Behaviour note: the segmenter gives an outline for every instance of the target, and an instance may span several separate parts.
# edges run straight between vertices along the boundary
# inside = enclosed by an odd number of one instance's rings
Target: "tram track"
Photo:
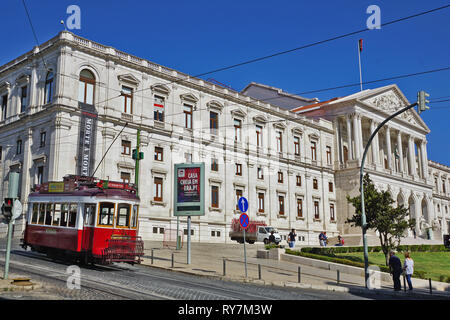
[[[163,295],[154,293],[144,292],[124,287],[122,284],[109,281],[106,285],[104,282],[92,279],[90,276],[83,275],[81,280],[82,284],[80,290],[86,290],[90,291],[94,294],[98,292],[108,295],[107,299],[110,299],[114,297],[124,300],[172,300],[173,298]],[[28,274],[37,276],[38,278],[49,279],[53,282],[63,282],[66,287],[67,283],[67,279],[69,275],[67,273],[50,268],[14,261],[10,261],[10,268]],[[36,255],[31,253],[21,252],[21,255],[27,257],[36,258]],[[44,261],[51,262],[53,260],[40,257]],[[79,290],[77,289],[66,289],[69,290]]]

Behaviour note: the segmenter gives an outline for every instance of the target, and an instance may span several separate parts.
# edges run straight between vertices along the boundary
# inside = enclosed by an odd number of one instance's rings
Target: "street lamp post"
[[[368,287],[369,274],[368,273],[368,248],[367,243],[366,228],[367,224],[366,219],[364,201],[364,187],[363,183],[364,169],[364,165],[367,154],[372,141],[375,136],[378,132],[387,122],[406,111],[412,108],[417,105],[419,106],[419,113],[427,108],[424,103],[419,98],[425,94],[422,90],[418,95],[418,101],[398,111],[384,120],[374,131],[371,135],[366,146],[362,157],[360,171],[360,179],[361,201],[361,222],[363,238],[364,256],[365,287]]]

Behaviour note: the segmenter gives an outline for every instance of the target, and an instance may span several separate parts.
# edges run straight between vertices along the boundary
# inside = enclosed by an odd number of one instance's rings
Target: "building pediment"
[[[124,74],[118,76],[119,81],[136,87],[137,86],[139,85],[140,81],[136,77],[131,74]]]
[[[170,90],[168,86],[167,86],[163,84],[159,83],[151,86],[151,90],[157,93],[167,96],[170,94]]]
[[[218,110],[216,111],[222,112],[222,110],[224,106],[222,103],[216,100],[211,100],[206,104],[208,109],[208,110],[213,109]]]
[[[243,118],[247,115],[246,114],[242,109],[238,108],[231,111],[232,116],[234,116]]]
[[[180,99],[183,101],[187,101],[193,103],[197,103],[199,99],[197,97],[190,93],[185,93],[187,94],[182,94],[180,95]]]
[[[410,104],[396,85],[393,85],[380,92],[376,90],[376,92],[367,96],[365,96],[359,99],[358,100],[371,107],[378,110],[390,115],[406,107]],[[429,129],[424,122],[420,117],[416,111],[412,108],[398,116],[397,119],[404,121],[411,125],[426,131],[427,131],[428,133]]]

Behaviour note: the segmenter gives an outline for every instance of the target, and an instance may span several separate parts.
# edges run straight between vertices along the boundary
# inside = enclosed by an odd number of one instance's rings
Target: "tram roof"
[[[139,197],[134,193],[130,192],[126,190],[118,189],[114,189],[90,188],[89,187],[82,188],[68,192],[44,192],[46,193],[38,192],[33,192],[28,197],[41,198],[52,196],[59,197],[88,197],[109,198],[112,200],[122,199],[125,200],[139,200]]]

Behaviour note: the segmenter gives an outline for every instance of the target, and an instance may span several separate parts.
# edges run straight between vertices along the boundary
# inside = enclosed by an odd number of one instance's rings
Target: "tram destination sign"
[[[204,205],[204,195],[205,197],[204,182],[205,176],[204,163],[191,163],[187,164],[174,164],[174,216],[201,216],[205,214]]]

